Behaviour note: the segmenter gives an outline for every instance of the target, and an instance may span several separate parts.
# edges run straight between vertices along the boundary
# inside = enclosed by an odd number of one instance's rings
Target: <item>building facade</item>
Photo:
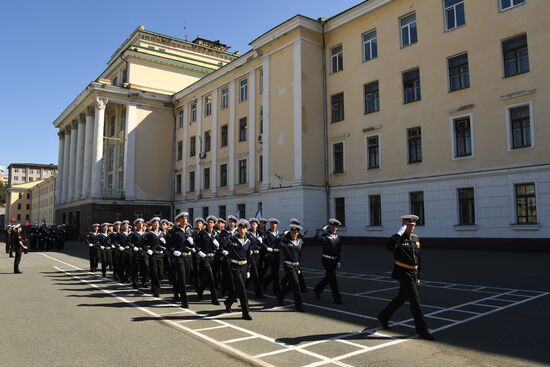
[[[34,225],[39,225],[43,224],[50,225],[55,224],[55,198],[56,176],[52,176],[43,180],[39,183],[31,188],[30,187],[31,201],[31,208],[30,223]]]
[[[42,180],[52,176],[56,174],[58,169],[57,165],[49,164],[23,163],[12,163],[8,166],[7,173],[7,182],[8,186],[16,185],[28,182],[32,182],[38,180]]]
[[[80,94],[61,114],[53,123],[58,130],[59,140],[59,174],[56,183],[56,222],[68,224],[78,230],[85,231],[90,223],[112,219],[159,216],[171,216],[173,193],[173,159],[174,116],[171,97],[173,93],[202,78],[221,66],[235,59],[236,55],[229,53],[223,44],[200,39],[190,42],[148,31],[139,26],[112,56],[105,71]]]
[[[10,186],[7,190],[6,201],[6,224],[19,224],[23,225],[30,224],[31,218],[32,202],[31,189],[42,182],[42,180],[37,181],[34,181]]]

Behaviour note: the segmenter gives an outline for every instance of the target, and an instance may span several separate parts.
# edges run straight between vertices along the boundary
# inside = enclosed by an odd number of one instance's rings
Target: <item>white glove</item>
[[[206,256],[206,254],[201,251],[199,251],[198,254],[201,258],[205,258]]]
[[[399,229],[400,230],[396,233],[400,236],[402,236],[405,231],[407,227],[408,226],[404,225]]]
[[[220,245],[218,241],[216,240],[218,239],[214,239],[213,242],[216,248],[219,248]]]
[[[228,251],[224,250],[223,249],[222,253],[225,257],[226,256],[228,255]]]
[[[173,255],[177,257],[181,256],[181,252],[179,251],[175,251],[174,250]]]
[[[271,247],[267,247],[267,251],[270,252],[274,251],[273,250]]]
[[[250,272],[247,272],[246,277],[247,279],[250,278]]]
[[[133,251],[136,252],[140,251],[139,250],[139,248],[135,247],[133,247]]]
[[[263,238],[262,237],[258,237],[258,241],[262,244],[263,244]]]
[[[298,270],[297,273],[300,274],[301,272],[301,270]]]
[[[187,242],[188,242],[192,245],[194,244],[194,240],[191,236],[187,238]]]
[[[195,247],[191,248],[191,250],[194,254],[195,253],[197,252],[195,248],[193,248]]]
[[[340,268],[341,264],[339,261],[336,266],[338,270]]]
[[[147,253],[148,255],[152,255],[153,253],[153,251],[149,249],[148,248]]]
[[[160,239],[160,243],[161,242],[165,244],[166,242],[165,238],[161,237]]]
[[[104,246],[100,246],[100,249],[103,250],[106,248]]]
[[[94,245],[93,244],[89,244],[89,247],[94,247]]]
[[[117,247],[115,245],[111,245],[111,248],[114,249]]]
[[[122,251],[124,251],[124,247],[120,246],[119,245],[119,250]]]

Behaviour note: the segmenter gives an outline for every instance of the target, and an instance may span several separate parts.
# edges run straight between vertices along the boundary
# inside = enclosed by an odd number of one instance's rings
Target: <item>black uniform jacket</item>
[[[251,265],[251,247],[252,243],[246,236],[243,244],[238,237],[238,235],[234,235],[229,239],[226,250],[228,251],[228,257],[233,260],[240,261],[247,260],[247,267],[249,272]]]
[[[289,233],[283,237],[279,243],[279,246],[282,252],[284,261],[295,262],[300,262],[302,255],[303,241],[301,238],[297,238],[297,240],[293,241],[290,239],[290,235]]]
[[[341,241],[339,236],[334,236],[327,232],[325,232],[319,236],[319,239],[323,245],[322,254],[327,256],[336,257],[336,261],[340,262],[341,248]]]
[[[386,248],[394,253],[394,266],[392,276],[393,278],[397,278],[399,274],[408,273],[416,276],[420,279],[421,268],[420,245],[420,241],[418,236],[414,234],[408,235],[404,233],[401,237],[399,234],[395,234],[386,242]]]

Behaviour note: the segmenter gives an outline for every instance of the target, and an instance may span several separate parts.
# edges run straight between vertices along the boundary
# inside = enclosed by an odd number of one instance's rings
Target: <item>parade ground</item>
[[[338,275],[344,305],[333,304],[329,287],[317,301],[312,289],[324,274],[320,261],[320,246],[309,246],[304,249],[303,273],[310,292],[303,294],[306,313],[295,313],[290,293],[281,308],[270,288],[262,300],[250,296],[253,321],[242,320],[237,302],[232,313],[224,313],[223,306],[212,306],[207,292],[203,301],[199,301],[191,288],[189,293],[190,309],[182,309],[172,299],[172,289],[165,280],[160,298],[153,298],[147,289],[137,291],[128,286],[89,272],[86,244],[68,241],[64,252],[33,252],[23,256],[21,267],[23,274],[13,274],[13,262],[3,250],[0,256],[0,328],[2,335],[0,346],[0,366],[285,366],[528,366],[549,365],[550,291],[550,252],[515,252],[469,251],[425,248],[423,254],[423,278],[419,290],[428,325],[436,341],[417,339],[408,304],[404,305],[393,317],[390,330],[381,330],[375,315],[397,294],[398,285],[391,277],[392,254],[381,248],[368,246],[343,246],[342,268]]]

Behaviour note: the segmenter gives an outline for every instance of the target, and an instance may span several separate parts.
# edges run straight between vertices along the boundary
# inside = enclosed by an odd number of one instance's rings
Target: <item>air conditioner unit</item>
[[[259,134],[258,137],[258,143],[262,144],[263,142],[263,134]]]
[[[206,154],[205,152],[201,152],[200,154],[199,152],[199,157],[200,159],[204,159],[206,158]]]

